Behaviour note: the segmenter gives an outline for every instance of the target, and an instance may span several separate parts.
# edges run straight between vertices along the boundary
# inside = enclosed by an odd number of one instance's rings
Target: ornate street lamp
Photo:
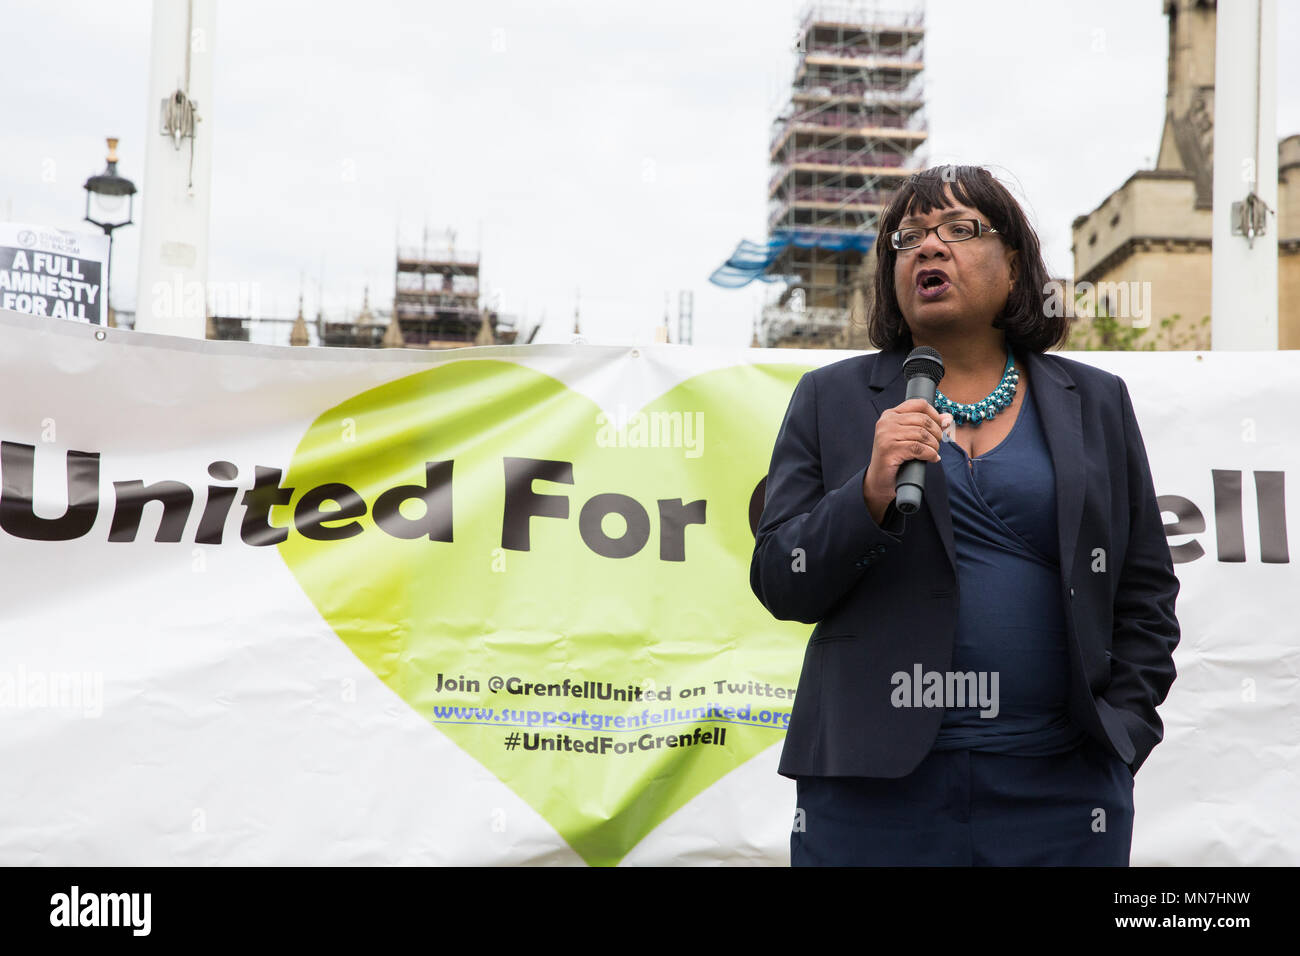
[[[109,292],[111,285],[112,241],[114,229],[133,224],[133,204],[136,187],[132,181],[118,175],[116,168],[118,159],[116,151],[118,139],[110,136],[107,140],[108,147],[107,166],[103,173],[89,178],[84,185],[86,192],[86,209],[85,220],[103,229],[109,239],[109,250],[104,287],[105,313],[109,323],[113,324]]]

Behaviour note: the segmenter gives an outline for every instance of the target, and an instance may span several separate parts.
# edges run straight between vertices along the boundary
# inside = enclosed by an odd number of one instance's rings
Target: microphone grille
[[[944,374],[944,366],[939,352],[932,347],[924,346],[917,346],[909,354],[903,365],[904,377],[909,380],[917,376],[922,376],[932,379],[936,384],[940,382]]]

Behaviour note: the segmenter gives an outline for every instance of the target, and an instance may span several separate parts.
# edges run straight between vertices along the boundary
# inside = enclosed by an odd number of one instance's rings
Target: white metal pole
[[[212,70],[215,14],[215,0],[154,0],[153,7],[144,179],[142,184],[136,330],[202,338],[206,337],[207,266],[213,121]]]
[[[1217,6],[1215,66],[1213,205],[1212,217],[1212,348],[1216,350],[1276,350],[1278,346],[1277,160],[1276,115],[1276,0],[1238,0]],[[1245,202],[1262,203],[1262,234],[1242,235],[1241,219],[1250,219],[1241,206],[1233,216],[1233,204]]]

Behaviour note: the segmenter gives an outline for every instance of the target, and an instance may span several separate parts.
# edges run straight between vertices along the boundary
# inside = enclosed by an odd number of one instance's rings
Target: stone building
[[[1091,317],[1101,309],[1120,319],[1120,326],[1136,329],[1130,348],[1210,349],[1212,207],[1216,4],[1213,0],[1165,0],[1164,8],[1169,20],[1169,53],[1166,115],[1155,169],[1136,171],[1092,211],[1072,221],[1075,289],[1085,292],[1070,347],[1099,346]],[[1279,348],[1300,348],[1300,162],[1300,134],[1280,140],[1278,162]]]

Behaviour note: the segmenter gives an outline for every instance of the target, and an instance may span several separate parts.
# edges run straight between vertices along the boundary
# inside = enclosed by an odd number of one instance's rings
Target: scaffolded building
[[[453,232],[445,246],[431,248],[427,230],[419,247],[398,245],[393,312],[404,347],[429,348],[451,348],[477,344],[514,344],[517,333],[513,317],[502,316],[493,310],[480,307],[480,261],[478,252],[456,251]]]
[[[382,347],[387,324],[377,318],[371,310],[369,302],[369,291],[367,287],[364,296],[362,310],[353,321],[322,321],[319,327],[319,340],[321,345],[333,347],[354,347],[375,348]]]
[[[806,9],[796,35],[796,61],[790,98],[775,121],[770,147],[768,243],[741,243],[733,257],[713,276],[714,283],[735,287],[756,278],[787,283],[783,292],[763,309],[756,336],[760,345],[776,347],[863,347],[848,334],[851,317],[859,319],[869,298],[878,219],[894,190],[923,163],[918,154],[927,137],[922,90],[924,15],[920,9],[884,13],[874,4],[815,4]]]
[[[253,326],[288,326],[288,344],[360,348],[456,348],[472,345],[529,344],[540,329],[540,322],[521,335],[517,316],[502,314],[480,302],[480,260],[477,252],[456,251],[453,232],[444,246],[431,246],[426,229],[420,241],[410,245],[397,244],[395,288],[392,312],[372,312],[367,287],[360,313],[351,319],[327,320],[319,308],[314,321],[304,315],[301,291],[296,318],[249,317],[209,315],[207,338],[248,341]],[[275,333],[276,344],[284,344],[282,335]]]

